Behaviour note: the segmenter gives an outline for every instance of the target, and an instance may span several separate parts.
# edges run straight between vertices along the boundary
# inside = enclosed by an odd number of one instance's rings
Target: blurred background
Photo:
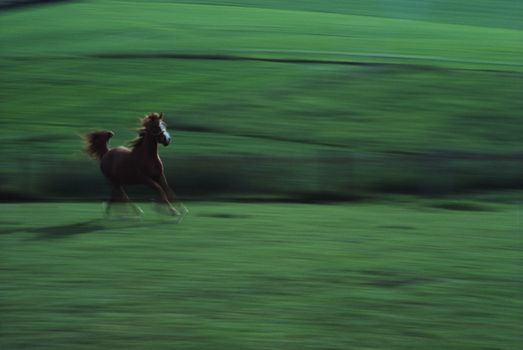
[[[75,1],[0,1],[0,202],[0,323],[0,349],[191,349],[198,350],[455,349],[518,349],[523,335],[522,225],[523,145],[523,17],[521,0],[178,0],[83,0]],[[181,224],[155,213],[148,203],[142,203],[144,217],[103,220],[101,205],[110,193],[96,162],[84,155],[81,134],[104,128],[116,132],[110,146],[124,145],[135,137],[139,121],[147,112],[163,112],[174,142],[160,150],[169,182],[191,211]],[[129,189],[131,199],[148,201],[153,195],[148,189]]]
[[[1,79],[3,134],[1,141],[0,197],[4,200],[97,200],[106,196],[107,187],[95,164],[83,156],[80,134],[100,128],[115,131],[111,146],[124,144],[135,136],[138,118],[151,111],[164,111],[175,144],[161,150],[171,185],[185,198],[285,198],[293,200],[348,199],[383,193],[401,193],[427,195],[463,193],[468,191],[518,188],[522,185],[523,151],[521,114],[523,109],[521,6],[520,1],[415,1],[411,0],[339,1],[182,1],[1,1]]]

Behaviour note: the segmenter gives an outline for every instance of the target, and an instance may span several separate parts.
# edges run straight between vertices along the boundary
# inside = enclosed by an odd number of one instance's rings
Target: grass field
[[[0,224],[0,349],[255,349],[447,349],[516,349],[523,339],[521,192],[523,168],[523,83],[522,9],[520,0],[349,1],[277,0],[85,1],[21,7],[0,12],[0,87],[2,134],[0,141],[0,202]],[[146,202],[144,218],[103,220],[101,201],[108,189],[95,164],[83,155],[80,134],[100,128],[114,130],[113,147],[134,138],[138,118],[151,111],[164,111],[175,143],[161,151],[170,183],[192,211],[180,224],[154,213]],[[139,201],[141,192],[130,192]]]
[[[395,1],[396,6],[356,1],[324,4],[319,2],[229,1],[75,1],[0,13],[2,29],[0,63],[3,73],[0,82],[4,135],[0,142],[3,161],[1,193],[7,198],[82,198],[87,191],[100,197],[104,191],[95,167],[82,156],[78,134],[103,127],[115,131],[114,146],[133,138],[137,118],[149,111],[165,111],[176,143],[161,152],[170,169],[168,175],[184,192],[193,195],[196,188],[213,188],[229,194],[227,183],[245,183],[238,191],[260,193],[269,190],[281,196],[325,190],[317,177],[337,179],[344,173],[364,192],[390,188],[400,192],[417,182],[444,192],[484,188],[519,187],[523,148],[521,62],[523,33],[513,19],[519,8],[515,0],[494,6],[488,2],[436,2],[424,8],[409,1]],[[353,195],[346,182],[333,190],[346,195]],[[435,172],[441,173],[445,185],[429,180]],[[302,184],[290,190],[287,178]],[[342,157],[331,166],[322,160]],[[195,173],[210,175],[195,181]],[[414,154],[406,160],[397,154]],[[72,182],[85,186],[64,186]]]
[[[4,349],[412,349],[515,349],[521,340],[522,329],[521,272],[521,207],[516,195],[508,200],[501,198],[460,201],[412,199],[338,205],[188,203],[191,213],[180,225],[153,215],[147,205],[143,220],[103,221],[99,204],[3,204],[0,241],[2,265],[0,343]]]

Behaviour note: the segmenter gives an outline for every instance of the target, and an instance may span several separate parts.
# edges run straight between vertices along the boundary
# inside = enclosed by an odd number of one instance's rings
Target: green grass
[[[291,1],[279,0],[178,0],[158,0],[155,2],[174,2],[204,4],[214,4],[275,9],[298,10],[316,12],[321,12],[404,19],[410,19],[433,22],[459,24],[465,24],[492,27],[523,29],[520,19],[523,9],[521,3],[516,0],[502,0],[494,2],[482,0],[462,0],[458,1],[446,0],[431,0],[422,2],[415,0],[334,0],[327,2],[312,0]]]
[[[317,177],[339,180],[339,173],[350,174],[351,181],[367,191],[382,188],[410,188],[412,183],[426,183],[427,173],[434,173],[432,154],[443,155],[441,162],[446,183],[468,183],[472,173],[486,174],[472,188],[498,182],[503,187],[517,186],[523,142],[521,65],[523,32],[510,21],[515,1],[498,5],[488,18],[482,15],[490,5],[479,1],[466,17],[453,10],[468,7],[466,1],[440,12],[444,2],[433,3],[428,11],[412,5],[409,1],[397,1],[393,11],[377,3],[338,2],[328,5],[317,2],[236,2],[207,1],[203,4],[156,1],[80,1],[5,12],[0,15],[3,30],[0,35],[2,76],[0,82],[4,136],[1,141],[3,165],[0,175],[4,180],[0,192],[40,197],[57,197],[55,189],[66,183],[73,169],[84,169],[77,179],[85,187],[99,180],[94,166],[81,156],[79,134],[103,127],[117,132],[112,144],[117,146],[133,138],[137,118],[149,111],[165,111],[176,142],[162,152],[172,175],[182,173],[175,181],[186,187],[200,187],[201,182],[189,184],[188,179],[215,163],[215,171],[207,172],[227,183],[249,180],[243,191],[307,192],[316,187]],[[349,168],[325,170],[322,161],[340,155],[351,162]],[[464,154],[485,159],[470,166],[456,154]],[[404,160],[396,154],[419,154],[420,158]],[[299,184],[291,190],[280,174]],[[491,178],[491,169],[498,169],[497,181]],[[346,193],[346,185],[331,190]],[[69,186],[65,192],[83,195]],[[375,174],[389,174],[385,179],[377,179]],[[237,165],[251,159],[245,166],[248,172]],[[429,181],[425,186],[443,187]],[[208,59],[219,54],[223,59]],[[373,165],[377,158],[382,168]]]
[[[518,121],[522,112],[520,74],[482,71],[421,69],[408,66],[346,66],[322,64],[288,64],[284,63],[198,60],[80,58],[70,59],[3,61],[7,68],[0,82],[6,103],[3,107],[4,136],[1,140],[5,179],[1,190],[41,197],[82,196],[77,185],[78,181],[85,187],[101,181],[96,167],[81,154],[82,145],[78,135],[94,129],[111,129],[117,134],[111,143],[114,147],[134,138],[138,118],[148,111],[165,111],[175,142],[160,152],[168,167],[168,175],[188,193],[207,180],[192,183],[191,178],[207,175],[226,178],[220,186],[222,192],[228,192],[226,184],[249,180],[249,191],[259,193],[272,189],[279,193],[304,192],[329,178],[335,183],[342,180],[365,191],[390,186],[383,183],[393,182],[404,188],[416,183],[424,183],[423,187],[439,187],[427,180],[435,168],[443,169],[447,183],[459,183],[453,190],[469,183],[469,177],[483,174],[482,184],[502,183],[504,187],[517,185],[521,167],[517,157],[505,162],[502,157],[515,157],[523,151],[521,139],[523,124]],[[76,185],[57,195],[55,189],[72,177]],[[340,156],[344,161],[324,170],[327,159]],[[453,156],[462,153],[480,156],[472,161]],[[397,154],[414,154],[414,159],[403,159]],[[439,163],[424,154],[439,154]],[[21,172],[29,172],[29,187],[27,177],[17,176]],[[341,179],[336,169],[349,177]],[[303,184],[301,189],[287,180]],[[343,193],[343,188],[332,188]]]
[[[273,153],[270,147],[281,146],[278,141],[294,141],[299,144],[285,144],[284,151],[318,149],[318,144],[357,151],[403,151],[441,149],[471,151],[508,151],[521,148],[520,135],[522,131],[518,121],[522,107],[518,96],[521,92],[519,75],[499,75],[495,73],[458,71],[422,71],[407,67],[352,67],[309,64],[298,65],[278,63],[218,62],[198,61],[182,61],[163,59],[140,60],[79,59],[75,60],[51,60],[43,66],[30,61],[10,62],[11,71],[7,71],[3,78],[4,93],[11,98],[3,110],[9,132],[4,141],[28,138],[46,133],[65,137],[54,147],[69,148],[77,146],[74,133],[96,128],[114,128],[117,134],[116,143],[135,137],[133,129],[142,111],[163,110],[168,113],[167,120],[180,140],[177,151],[201,153],[217,147],[225,153],[241,148],[234,143],[241,143],[243,152]],[[207,138],[209,144],[201,143],[200,135]],[[211,137],[197,128],[216,134]],[[242,139],[237,136],[247,136],[253,139]]]
[[[2,274],[0,288],[2,323],[0,330],[2,348],[75,349],[348,349],[476,349],[480,348],[515,349],[521,338],[521,210],[516,204],[469,200],[458,207],[456,201],[407,201],[334,205],[188,203],[191,213],[180,225],[153,215],[148,206],[143,220],[107,222],[101,220],[101,207],[97,204],[3,204],[0,242],[2,249]]]
[[[523,54],[519,1],[383,1],[183,1],[76,1],[0,13],[0,89],[2,126],[0,176],[0,198],[91,199],[107,195],[98,167],[83,156],[78,134],[103,127],[115,131],[113,146],[134,138],[137,118],[150,111],[165,111],[175,144],[160,151],[172,185],[183,196],[301,199],[366,198],[370,201],[336,205],[208,203],[190,202],[191,214],[180,224],[154,214],[148,204],[143,220],[101,220],[101,205],[80,203],[1,204],[0,229],[0,348],[5,349],[409,349],[514,349],[521,341],[521,192],[496,192],[437,199],[383,196],[383,192],[437,194],[489,188],[515,188],[521,185]]]
[[[475,26],[458,25],[425,21],[331,13],[283,10],[236,6],[197,5],[157,2],[152,3],[115,1],[86,1],[4,14],[1,18],[4,30],[0,39],[0,45],[8,48],[3,55],[15,56],[80,55],[111,52],[176,51],[221,51],[280,50],[284,51],[303,50],[316,52],[323,57],[333,51],[348,54],[368,54],[437,57],[452,60],[510,63],[519,66],[522,55],[521,42],[523,35],[520,30]]]

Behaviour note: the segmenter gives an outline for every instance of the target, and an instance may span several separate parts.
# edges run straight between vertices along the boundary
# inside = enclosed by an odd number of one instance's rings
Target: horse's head
[[[167,126],[163,120],[163,113],[150,113],[146,115],[143,121],[143,126],[145,133],[150,135],[154,137],[157,143],[164,144],[162,145],[166,146],[171,142],[171,137],[167,130]]]

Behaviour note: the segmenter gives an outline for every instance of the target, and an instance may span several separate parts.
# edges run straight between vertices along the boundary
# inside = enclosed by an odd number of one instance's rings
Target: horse
[[[143,213],[140,208],[130,202],[124,187],[129,185],[146,184],[158,193],[158,202],[164,205],[168,214],[177,217],[181,217],[187,214],[188,210],[176,198],[165,177],[163,164],[158,153],[158,143],[168,147],[171,141],[171,136],[167,130],[167,126],[163,119],[163,113],[153,113],[145,115],[138,130],[138,136],[128,144],[130,148],[122,146],[110,149],[108,145],[109,141],[115,134],[111,131],[105,130],[88,133],[84,137],[86,144],[85,152],[93,158],[99,161],[101,171],[110,184],[112,191],[105,210],[106,217],[110,215],[113,204],[117,202],[131,204],[135,214],[139,216]],[[176,203],[177,209],[171,202]]]

